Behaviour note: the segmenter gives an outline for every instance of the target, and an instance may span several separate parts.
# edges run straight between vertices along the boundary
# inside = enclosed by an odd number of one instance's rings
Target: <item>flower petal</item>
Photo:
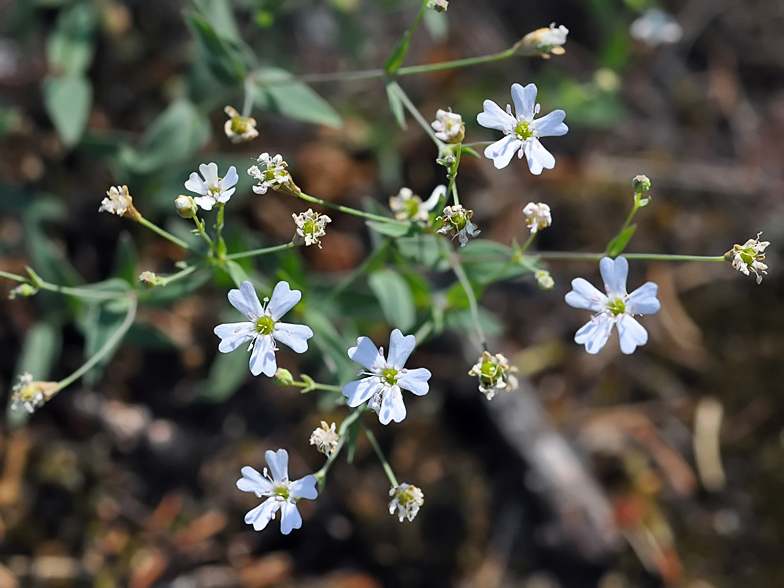
[[[262,373],[269,377],[273,377],[277,369],[275,354],[273,348],[273,339],[270,335],[256,337],[255,341],[249,362],[250,371],[255,377]]]
[[[605,286],[607,293],[622,296],[626,295],[626,287],[628,272],[628,262],[623,256],[619,256],[614,260],[608,257],[602,258],[600,262],[600,270]]]
[[[268,306],[268,312],[273,320],[277,321],[299,302],[301,298],[301,292],[297,290],[291,290],[290,285],[285,280],[277,283],[273,291],[270,302]]]
[[[656,298],[658,287],[654,282],[646,282],[629,295],[627,301],[627,309],[630,314],[653,314],[659,311],[661,306],[660,301]]]
[[[425,368],[418,368],[406,370],[398,376],[397,383],[400,388],[407,390],[419,396],[425,395],[429,390],[428,380],[431,378],[431,372]]]
[[[568,131],[568,127],[563,122],[566,113],[562,110],[558,109],[553,111],[546,115],[531,122],[531,129],[536,137],[559,136],[565,135]]]
[[[300,514],[294,501],[286,501],[282,503],[281,510],[281,533],[287,535],[294,529],[299,529],[302,525],[302,519]]]
[[[402,396],[402,392],[398,386],[392,386],[390,389],[385,391],[379,412],[379,419],[381,424],[386,425],[392,420],[396,422],[400,422],[405,419],[406,411]]]
[[[597,289],[586,280],[582,278],[575,278],[572,282],[572,286],[573,290],[566,294],[565,300],[570,306],[593,311],[598,312],[603,309],[603,303],[607,298],[604,294]]]
[[[269,480],[265,478],[256,470],[248,465],[240,469],[243,477],[236,482],[238,489],[245,492],[257,492],[264,495],[272,491],[272,485]]]
[[[486,128],[494,129],[508,133],[515,127],[516,121],[513,117],[492,100],[485,100],[483,103],[484,112],[477,114],[477,122],[482,126]]]
[[[315,500],[318,496],[318,491],[316,487],[317,481],[316,477],[312,475],[308,475],[300,479],[292,482],[290,486],[290,495],[295,498],[302,498],[311,500]]]
[[[530,138],[524,142],[524,151],[531,173],[535,175],[539,175],[543,169],[553,169],[555,165],[555,158],[547,149],[543,147],[539,140],[535,138]]]
[[[379,351],[368,337],[359,337],[357,340],[357,346],[348,349],[348,354],[349,358],[358,363],[367,369],[373,371],[380,369],[386,362],[382,355],[380,355]]]
[[[532,83],[524,87],[516,83],[511,86],[512,97],[515,107],[515,113],[518,119],[522,118],[530,122],[534,116],[534,112],[536,103],[537,89],[536,85]]]
[[[507,166],[515,154],[522,144],[514,134],[510,134],[490,145],[485,148],[484,155],[488,158],[493,159],[494,165],[497,169],[501,169]]]
[[[264,314],[257,294],[252,284],[248,281],[243,281],[240,286],[240,289],[233,289],[229,291],[228,298],[230,303],[247,318],[254,321]]]
[[[401,370],[405,365],[405,363],[416,346],[416,340],[413,335],[403,336],[402,332],[398,329],[394,329],[390,336],[390,346],[388,356],[388,363],[392,365],[396,370]]]
[[[219,325],[214,328],[214,332],[221,340],[219,347],[219,352],[226,353],[233,351],[242,345],[248,342],[252,336],[253,330],[253,323],[247,322],[230,323]]]
[[[218,167],[216,163],[212,162],[208,164],[202,164],[198,167],[204,179],[206,184],[209,186],[217,185],[219,181],[218,174]]]
[[[194,202],[204,210],[207,211],[211,210],[215,204],[215,200],[210,196],[200,196],[194,198]]]
[[[287,451],[284,449],[280,449],[274,452],[268,449],[265,453],[265,458],[274,481],[278,483],[287,479],[288,477],[288,465],[289,457]]]
[[[245,523],[253,525],[255,531],[262,531],[274,517],[276,512],[280,507],[280,501],[270,498],[261,504],[247,513],[245,517]]]
[[[443,185],[438,185],[433,191],[430,197],[424,202],[420,206],[420,210],[428,212],[432,211],[436,206],[441,198],[446,194],[447,186]]]
[[[236,184],[237,184],[239,178],[236,170],[235,166],[231,166],[227,172],[225,177],[221,181],[221,186],[224,190],[230,188]]]
[[[201,177],[196,172],[192,172],[187,180],[184,185],[187,190],[203,195],[207,194],[207,190]]]
[[[629,354],[633,353],[637,346],[646,344],[648,339],[648,334],[645,328],[634,318],[628,315],[623,315],[617,322],[617,326],[619,335],[621,351],[625,354]]]
[[[229,188],[231,189],[221,191],[217,198],[217,202],[224,203],[228,202],[235,191],[235,188]]]
[[[358,380],[349,382],[342,387],[341,393],[348,398],[348,406],[353,408],[365,402],[375,394],[382,390],[385,386],[375,377],[368,377]]]
[[[315,335],[309,326],[279,322],[274,327],[273,335],[274,339],[286,345],[298,353],[304,353],[308,348],[307,340]]]
[[[576,332],[574,339],[576,343],[585,345],[586,351],[590,354],[596,354],[603,348],[606,343],[611,331],[613,322],[604,315],[598,315]]]

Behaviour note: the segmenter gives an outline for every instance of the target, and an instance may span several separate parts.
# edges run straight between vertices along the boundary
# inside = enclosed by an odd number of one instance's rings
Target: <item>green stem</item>
[[[689,261],[712,262],[725,262],[724,256],[720,256],[716,257],[712,256],[677,255],[668,254],[623,253],[624,258],[636,260],[671,261]],[[606,253],[552,252],[539,252],[529,257],[537,259],[542,259],[572,261],[598,261],[607,256]]]
[[[138,222],[147,228],[180,247],[188,251],[193,251],[193,248],[184,241],[175,236],[154,224],[143,217],[141,217]]]
[[[432,320],[428,320],[423,323],[414,335],[417,345],[423,344],[423,342],[430,334],[433,331],[434,325]]]
[[[217,258],[222,261],[225,257],[227,250],[226,244],[222,236],[222,232],[224,227],[225,215],[225,205],[221,203],[217,203],[218,211],[215,225],[217,246],[216,248]]]
[[[458,142],[456,150],[455,162],[451,168],[449,174],[449,178],[450,180],[447,192],[447,199],[449,194],[451,191],[455,207],[459,205],[459,200],[456,182],[461,156],[461,144]]]
[[[303,390],[303,394],[311,391],[318,390],[338,392],[342,392],[342,387],[337,385],[333,385],[323,384],[316,382],[299,381],[295,381],[290,384],[290,386],[307,389]]]
[[[425,119],[421,113],[396,81],[390,83],[398,94],[402,102],[412,116],[431,138],[437,146],[439,151],[439,158],[447,145],[435,136],[435,132],[430,125]]]
[[[135,296],[129,298],[129,309],[123,322],[120,326],[98,351],[98,352],[83,365],[69,376],[58,382],[58,390],[61,390],[74,382],[87,372],[112,351],[121,340],[132,325],[136,315],[137,305],[137,300]]]
[[[14,281],[21,282],[29,282],[29,278],[8,272],[0,270],[0,276]]]
[[[339,441],[337,446],[320,470],[314,474],[319,482],[320,491],[323,487],[327,473],[339,454],[343,447],[347,438],[347,430],[359,417],[364,410],[363,406],[355,408],[352,412],[341,424],[338,431],[339,437]]]
[[[535,239],[537,233],[531,233],[527,240],[517,253],[518,256],[522,257],[529,248]]]
[[[309,195],[299,191],[297,195],[299,198],[312,203],[317,204],[330,208],[355,216],[361,217],[380,222],[384,222],[392,224],[400,224],[411,225],[406,221],[399,221],[395,219],[379,215],[368,213],[358,210],[329,202],[323,200]]]
[[[386,459],[373,433],[367,425],[362,421],[360,421],[362,427],[365,432],[370,443],[378,457],[389,480],[393,487],[400,486],[390,465]]]
[[[225,260],[233,260],[262,255],[288,250],[296,246],[296,245],[292,240],[292,242],[276,246],[274,246],[226,255]]]
[[[201,267],[198,263],[193,265],[189,266],[180,271],[168,276],[165,276],[160,278],[162,282],[161,286],[164,287],[168,285],[173,282],[183,278],[189,275]]]
[[[214,242],[206,232],[205,227],[205,221],[198,218],[198,216],[194,215],[193,219],[196,225],[197,229],[199,233],[207,243],[212,253],[214,246]]]
[[[439,240],[442,249],[442,253],[450,265],[464,290],[468,299],[469,303],[472,320],[483,350],[487,350],[487,343],[485,335],[479,319],[478,310],[478,304],[473,289],[467,276],[459,260],[458,255],[451,252],[443,239]]]

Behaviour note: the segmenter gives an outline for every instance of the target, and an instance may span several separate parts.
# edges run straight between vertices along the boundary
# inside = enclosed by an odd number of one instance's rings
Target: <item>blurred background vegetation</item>
[[[274,524],[259,534],[243,523],[243,514],[257,502],[234,486],[242,465],[261,467],[265,449],[288,448],[293,478],[318,469],[324,460],[306,441],[321,419],[340,422],[347,413],[328,396],[306,395],[248,375],[244,353],[219,357],[212,328],[223,319],[230,276],[218,275],[155,291],[117,354],[24,423],[10,412],[0,438],[0,586],[261,587],[479,587],[574,588],[784,586],[784,512],[783,285],[777,266],[784,232],[784,8],[777,0],[541,0],[452,1],[446,14],[430,13],[413,39],[406,66],[501,52],[530,31],[556,22],[570,28],[565,55],[547,60],[523,58],[397,80],[428,119],[449,106],[467,121],[467,141],[497,139],[474,122],[484,99],[508,103],[510,83],[537,83],[544,112],[563,107],[570,133],[545,144],[556,155],[556,168],[534,178],[520,161],[498,172],[488,160],[464,159],[459,178],[461,198],[488,239],[504,243],[525,237],[520,210],[529,200],[549,203],[555,222],[536,243],[543,250],[602,251],[631,208],[631,177],[646,173],[654,185],[628,251],[718,255],[764,230],[772,270],[760,287],[725,264],[632,263],[630,288],[650,278],[659,284],[662,312],[644,319],[652,340],[628,358],[612,342],[596,357],[571,342],[586,316],[562,302],[573,276],[599,281],[596,263],[553,262],[554,291],[542,292],[525,276],[486,287],[481,300],[492,350],[505,353],[521,371],[521,389],[488,404],[467,373],[478,355],[459,312],[417,352],[417,362],[434,372],[430,394],[411,402],[403,424],[374,428],[399,477],[424,489],[426,503],[412,524],[387,514],[387,479],[364,438],[351,465],[339,458],[318,501],[300,504],[304,528],[282,537]],[[231,250],[288,242],[294,229],[289,216],[305,207],[281,194],[254,195],[244,171],[261,152],[282,153],[302,190],[331,202],[382,209],[403,184],[425,196],[444,179],[431,140],[412,122],[404,132],[395,124],[382,80],[340,81],[253,91],[260,136],[252,143],[234,146],[223,135],[224,105],[242,106],[241,74],[260,67],[271,77],[378,68],[415,15],[419,2],[399,0],[13,0],[0,4],[0,269],[20,274],[28,264],[51,282],[74,285],[120,277],[134,284],[140,271],[171,272],[184,252],[127,220],[97,212],[108,186],[127,183],[142,214],[180,236],[190,229],[171,206],[189,173],[204,161],[237,166],[241,181],[226,213]],[[317,376],[361,332],[383,342],[389,327],[368,284],[359,279],[343,306],[328,302],[331,289],[379,245],[360,220],[335,213],[322,247],[262,258],[242,267],[265,281],[284,276],[306,289],[306,310],[357,320],[327,335],[321,349],[302,357],[282,351],[280,365]],[[0,301],[0,372],[5,392],[25,369],[40,379],[60,379],[79,366],[123,320],[110,309],[43,292],[32,298]],[[656,6],[677,23],[680,32],[669,39],[630,33],[631,24]],[[424,280],[406,274],[418,314],[429,312]],[[430,278],[439,286],[452,280],[437,272]],[[3,295],[15,285],[3,279]]]

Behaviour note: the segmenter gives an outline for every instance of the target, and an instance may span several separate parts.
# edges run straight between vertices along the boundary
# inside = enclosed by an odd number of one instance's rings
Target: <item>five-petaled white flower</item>
[[[526,156],[531,173],[538,175],[544,168],[551,169],[555,166],[555,157],[540,144],[539,138],[549,136],[560,136],[568,133],[568,128],[563,122],[565,115],[564,110],[556,110],[539,119],[533,119],[539,113],[540,105],[536,103],[537,87],[532,83],[524,87],[515,83],[511,89],[516,116],[512,115],[511,106],[507,105],[506,111],[502,110],[495,102],[486,99],[483,104],[484,111],[477,116],[478,123],[484,127],[499,130],[505,133],[504,138],[488,146],[484,152],[485,156],[492,159],[497,170],[506,167],[517,151],[519,158]]]
[[[393,497],[389,505],[389,512],[394,516],[396,513],[401,523],[406,517],[410,522],[415,518],[424,502],[424,495],[421,489],[415,486],[405,483],[403,483],[390,489],[389,495]]]
[[[447,143],[455,144],[460,142],[464,139],[465,133],[465,126],[460,114],[454,113],[450,110],[446,111],[439,109],[436,114],[436,119],[431,123],[431,127],[434,129],[436,138]]]
[[[192,172],[189,178],[185,183],[185,188],[192,192],[199,194],[194,200],[203,210],[209,211],[217,204],[225,204],[236,190],[235,186],[238,181],[238,175],[234,166],[230,167],[225,177],[221,178],[218,175],[218,167],[216,163],[212,162],[208,164],[201,164],[199,168],[202,178],[197,172]]]
[[[552,224],[552,217],[550,208],[547,204],[530,202],[524,207],[523,212],[526,217],[526,223],[531,233],[534,234]]]
[[[345,384],[342,389],[343,395],[347,397],[349,407],[356,407],[369,400],[368,407],[377,412],[381,423],[385,425],[391,421],[400,422],[406,417],[406,409],[403,401],[401,389],[407,390],[419,396],[425,395],[429,390],[428,382],[432,373],[424,368],[404,369],[405,363],[417,344],[414,335],[403,336],[399,328],[391,332],[389,355],[385,360],[383,348],[377,348],[368,337],[358,337],[356,346],[348,349],[348,356],[368,370],[357,373],[367,377]]]
[[[315,501],[318,495],[316,487],[317,480],[314,475],[308,475],[296,481],[290,481],[288,475],[288,454],[284,448],[276,452],[266,451],[265,456],[271,474],[264,468],[263,475],[253,468],[248,466],[243,467],[241,471],[243,477],[235,483],[241,491],[255,493],[257,497],[268,497],[264,502],[247,513],[244,520],[248,524],[252,524],[255,531],[261,531],[266,527],[270,520],[274,519],[277,512],[281,510],[281,531],[285,536],[293,530],[301,528],[302,519],[297,507],[297,501],[303,498]]]
[[[628,263],[623,256],[614,260],[606,256],[600,262],[600,271],[605,284],[606,295],[602,293],[583,278],[577,278],[572,281],[573,290],[566,294],[565,300],[570,306],[590,310],[596,313],[591,321],[578,330],[575,336],[575,342],[585,345],[586,351],[591,354],[598,353],[604,346],[611,332],[613,325],[617,325],[621,350],[625,354],[631,354],[638,345],[644,345],[648,338],[647,332],[632,315],[638,314],[642,315],[656,313],[660,308],[660,302],[656,297],[658,286],[652,282],[647,282],[630,294],[626,290]]]
[[[283,343],[299,354],[308,350],[307,340],[313,336],[313,332],[308,326],[280,322],[280,318],[301,300],[301,291],[291,290],[289,284],[284,281],[278,282],[267,305],[263,307],[251,283],[245,280],[238,289],[232,289],[228,295],[229,302],[246,317],[249,321],[218,325],[213,332],[220,337],[219,351],[225,353],[233,351],[245,343],[250,343],[248,350],[252,350],[249,364],[251,373],[256,376],[262,373],[269,377],[273,377],[277,369],[275,354],[277,341]]]
[[[440,200],[446,193],[446,185],[439,185],[433,191],[430,197],[425,202],[410,189],[406,187],[402,187],[397,195],[391,196],[389,200],[390,208],[395,214],[397,220],[407,220],[425,222],[429,221],[429,214],[436,206]]]

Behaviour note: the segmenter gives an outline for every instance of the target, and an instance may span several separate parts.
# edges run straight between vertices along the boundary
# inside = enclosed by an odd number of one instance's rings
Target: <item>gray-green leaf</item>
[[[392,269],[386,268],[372,273],[368,278],[369,284],[380,304],[387,321],[392,326],[398,328],[405,333],[412,328],[416,320],[414,300],[409,286],[405,279]]]

